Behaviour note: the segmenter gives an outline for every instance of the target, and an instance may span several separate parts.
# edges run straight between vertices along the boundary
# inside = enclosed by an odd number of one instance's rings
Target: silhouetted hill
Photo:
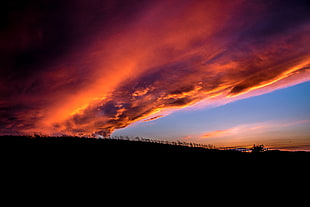
[[[100,139],[65,137],[54,138],[50,137],[46,138],[40,137],[35,138],[25,137],[0,137],[0,148],[1,166],[8,175],[7,177],[12,177],[28,181],[30,187],[33,180],[38,180],[44,184],[47,181],[56,183],[60,181],[66,183],[69,179],[74,186],[80,185],[82,180],[86,183],[100,184],[99,188],[105,188],[108,183],[118,182],[120,187],[129,181],[132,189],[134,189],[137,181],[141,182],[150,187],[165,178],[165,183],[158,187],[165,188],[172,183],[182,185],[189,182],[199,182],[204,180],[216,183],[220,181],[229,180],[235,183],[254,181],[245,178],[258,179],[261,184],[262,177],[283,177],[283,172],[288,175],[288,171],[293,172],[298,172],[298,177],[306,176],[310,157],[310,153],[302,152],[286,152],[272,151],[256,153],[249,153],[227,150],[220,150],[199,148],[138,141],[107,139]]]
[[[34,155],[43,156],[41,155],[49,156],[72,155],[79,157],[80,155],[93,157],[94,158],[106,157],[115,158],[116,156],[126,158],[130,157],[134,159],[140,159],[144,157],[158,157],[167,158],[172,157],[185,158],[187,159],[192,158],[197,160],[210,161],[253,161],[276,162],[283,161],[306,160],[310,160],[310,153],[308,152],[269,151],[257,153],[250,153],[228,150],[207,149],[200,147],[192,147],[159,143],[140,141],[136,141],[117,139],[99,139],[91,138],[69,137],[40,137],[12,136],[2,136],[0,139],[0,144],[3,151],[8,151],[12,154],[22,154],[23,156]]]

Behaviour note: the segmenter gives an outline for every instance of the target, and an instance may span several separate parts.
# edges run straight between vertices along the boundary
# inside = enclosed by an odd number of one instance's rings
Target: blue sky
[[[266,94],[236,101],[215,108],[199,109],[183,109],[166,116],[153,121],[136,123],[126,128],[115,131],[112,136],[140,136],[152,138],[171,140],[180,139],[186,141],[191,141],[226,146],[238,145],[242,143],[243,145],[259,143],[268,144],[276,148],[280,147],[294,148],[294,144],[303,146],[310,149],[310,81],[290,87],[282,89]],[[213,137],[211,132],[217,132],[221,131]],[[200,138],[206,134],[210,134],[207,138]]]

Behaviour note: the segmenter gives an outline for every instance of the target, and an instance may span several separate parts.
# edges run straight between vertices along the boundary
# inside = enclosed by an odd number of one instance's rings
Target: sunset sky
[[[310,81],[302,84],[262,95],[229,103],[221,106],[200,108],[193,107],[177,111],[172,114],[150,122],[142,122],[134,124],[126,128],[118,130],[112,135],[117,136],[136,136],[138,135],[150,138],[169,140],[179,140],[183,141],[207,144],[212,144],[219,147],[230,146],[239,146],[246,147],[255,144],[264,144],[271,148],[290,150],[301,150],[310,149],[310,118],[310,98],[309,94],[310,88]]]
[[[0,9],[0,134],[27,134],[40,133],[48,135],[68,135],[141,136],[160,139],[185,141],[212,144],[219,146],[265,144],[273,148],[292,150],[310,150],[310,4],[308,0],[252,0],[87,0],[4,0]]]

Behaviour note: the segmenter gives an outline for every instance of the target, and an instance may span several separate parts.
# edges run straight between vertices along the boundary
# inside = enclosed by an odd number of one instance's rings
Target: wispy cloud
[[[234,130],[235,132],[237,128],[228,128],[230,129],[219,130],[208,132],[202,135],[201,137],[204,138],[212,138],[225,135],[230,135],[228,134],[234,133]]]
[[[211,131],[206,133],[202,134],[200,139],[212,138],[230,136],[241,135],[244,133],[248,133],[252,131],[256,131],[261,130],[264,128],[266,128],[266,125],[262,125],[261,123],[259,123],[254,124],[249,124],[239,125],[231,128],[220,130]]]
[[[255,123],[238,125],[230,128],[212,131],[207,132],[202,134],[198,140],[200,140],[210,138],[219,138],[229,136],[232,138],[236,136],[241,136],[248,135],[252,136],[256,134],[260,135],[260,134],[265,132],[269,130],[274,130],[278,128],[288,127],[301,124],[310,123],[310,120],[299,120],[297,121],[270,121]]]
[[[163,115],[158,115],[150,118],[148,118],[142,121],[145,122],[152,121],[161,117],[163,117]]]

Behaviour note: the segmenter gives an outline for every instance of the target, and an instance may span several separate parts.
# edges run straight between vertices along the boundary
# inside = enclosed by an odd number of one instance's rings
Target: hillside
[[[21,153],[25,156],[32,155],[56,156],[61,156],[70,154],[78,157],[82,155],[98,158],[107,156],[115,158],[117,156],[126,159],[130,157],[138,159],[145,157],[169,158],[173,157],[190,159],[189,158],[207,161],[257,161],[272,162],[283,161],[306,160],[310,160],[310,152],[297,152],[275,151],[269,151],[257,153],[250,153],[228,150],[209,149],[200,147],[194,147],[141,141],[137,141],[117,139],[100,139],[90,138],[68,137],[38,137],[14,136],[2,136],[0,139],[0,144],[3,152],[5,151],[15,155]]]

